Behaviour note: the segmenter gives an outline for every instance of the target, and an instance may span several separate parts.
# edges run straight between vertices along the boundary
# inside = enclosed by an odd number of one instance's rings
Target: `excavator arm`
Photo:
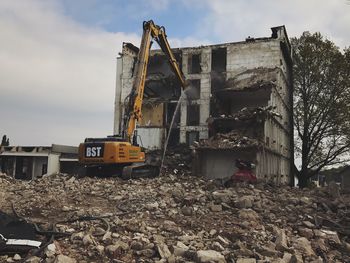
[[[138,55],[136,64],[135,77],[127,105],[126,105],[123,123],[123,138],[129,142],[136,144],[136,137],[133,137],[136,127],[137,122],[141,121],[142,115],[142,105],[146,78],[152,40],[153,39],[158,43],[162,50],[166,54],[169,63],[173,71],[180,82],[183,90],[186,86],[184,77],[168,42],[164,27],[157,26],[152,20],[143,22],[143,33],[140,48]]]

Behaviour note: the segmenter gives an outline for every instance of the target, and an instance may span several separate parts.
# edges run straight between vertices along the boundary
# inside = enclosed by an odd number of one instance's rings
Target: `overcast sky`
[[[7,134],[12,145],[42,145],[61,144],[76,145],[86,137],[99,137],[113,134],[113,119],[116,69],[116,58],[121,50],[122,42],[132,42],[138,46],[144,20],[153,19],[157,24],[165,26],[171,45],[175,47],[238,41],[244,40],[248,35],[254,37],[271,36],[270,26],[286,25],[289,37],[298,36],[304,31],[321,32],[342,48],[350,44],[350,1],[344,0],[221,0],[0,0],[0,135]]]

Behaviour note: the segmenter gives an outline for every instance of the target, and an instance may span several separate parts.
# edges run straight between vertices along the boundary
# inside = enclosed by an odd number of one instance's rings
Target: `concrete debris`
[[[55,260],[54,263],[74,263],[78,262],[76,260],[72,258],[61,254],[62,255],[58,255]]]
[[[275,111],[274,112],[275,108],[275,107],[269,106],[265,107],[249,108],[245,107],[238,111],[233,114],[228,114],[230,115],[223,114],[219,117],[213,119],[214,124],[221,121],[221,120],[236,121],[253,121],[256,123],[262,123],[268,116],[272,116],[276,117],[281,118],[281,115]]]
[[[260,88],[265,85],[275,85],[276,81],[276,73],[275,75],[276,68],[265,68],[262,67],[258,68],[251,69],[244,71],[232,78],[229,78],[226,84],[226,88],[229,88],[237,90],[248,89],[253,89]]]
[[[201,250],[197,252],[197,254],[198,262],[203,263],[209,263],[213,262],[220,263],[226,263],[225,257],[220,253],[214,250]]]
[[[0,262],[16,262],[20,257],[27,262],[106,262],[239,262],[244,263],[265,262],[350,262],[350,224],[349,220],[350,196],[345,194],[335,199],[324,188],[308,190],[292,189],[284,186],[276,187],[260,183],[252,187],[248,185],[237,185],[227,188],[219,187],[211,181],[205,181],[196,177],[168,175],[156,178],[125,181],[115,178],[83,178],[79,179],[59,174],[29,182],[16,181],[4,175],[0,175],[0,206],[5,213],[13,214],[12,205],[18,215],[43,227],[54,224],[59,232],[70,233],[70,236],[58,237],[37,257],[25,257],[25,255],[0,255]]]
[[[218,133],[212,137],[211,137],[207,140],[201,140],[197,146],[197,147],[206,148],[212,148],[227,149],[236,148],[255,147],[259,145],[259,143],[257,139],[244,136],[239,132],[235,131],[232,131],[228,133]]]
[[[178,144],[180,145],[169,147],[167,150],[164,161],[163,166],[163,174],[185,175],[189,175],[192,167],[192,152],[187,145]],[[160,150],[150,150],[146,152],[147,162],[152,163],[150,164],[160,165],[161,161],[159,157],[164,153]]]

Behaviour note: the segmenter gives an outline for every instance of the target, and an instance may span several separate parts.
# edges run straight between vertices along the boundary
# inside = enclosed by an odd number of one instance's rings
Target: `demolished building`
[[[225,178],[230,176],[236,171],[235,160],[239,158],[247,160],[256,164],[255,172],[258,178],[277,183],[289,183],[293,161],[292,73],[291,49],[285,26],[272,27],[272,37],[256,38],[248,37],[246,41],[196,47],[172,49],[185,77],[190,84],[174,121],[169,142],[169,146],[184,143],[195,146],[194,170],[196,174],[209,178]],[[159,149],[163,147],[176,107],[181,95],[181,87],[167,62],[166,56],[159,50],[152,50],[148,70],[143,107],[143,119],[138,126],[139,144],[150,149]],[[114,133],[119,134],[125,100],[129,94],[133,83],[133,71],[139,49],[129,43],[124,43],[121,55],[117,60],[117,79],[115,105],[115,118]]]

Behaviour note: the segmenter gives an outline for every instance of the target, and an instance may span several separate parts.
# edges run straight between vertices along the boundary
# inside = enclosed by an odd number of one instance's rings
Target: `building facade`
[[[292,69],[291,49],[285,26],[271,28],[272,36],[262,38],[249,38],[241,42],[186,48],[172,49],[186,79],[190,84],[182,96],[180,84],[172,72],[165,56],[160,50],[152,50],[148,69],[143,110],[143,118],[138,127],[139,143],[145,147],[158,149],[162,148],[172,121],[174,122],[169,141],[170,146],[181,143],[196,146],[195,172],[205,177],[214,178],[227,178],[236,170],[235,159],[239,158],[248,160],[256,164],[255,172],[259,178],[280,183],[289,183],[291,176],[291,166],[293,162]],[[119,134],[122,122],[123,110],[132,86],[134,69],[138,50],[131,43],[123,44],[123,51],[117,62],[117,80],[115,104],[115,118],[114,133]],[[174,115],[179,100],[180,100],[178,113]],[[248,143],[242,143],[245,137]]]
[[[60,172],[65,173],[76,173],[78,168],[78,149],[77,147],[53,144],[52,146],[2,146],[0,149],[0,171],[16,179],[30,180],[41,177],[44,175],[48,175]]]

